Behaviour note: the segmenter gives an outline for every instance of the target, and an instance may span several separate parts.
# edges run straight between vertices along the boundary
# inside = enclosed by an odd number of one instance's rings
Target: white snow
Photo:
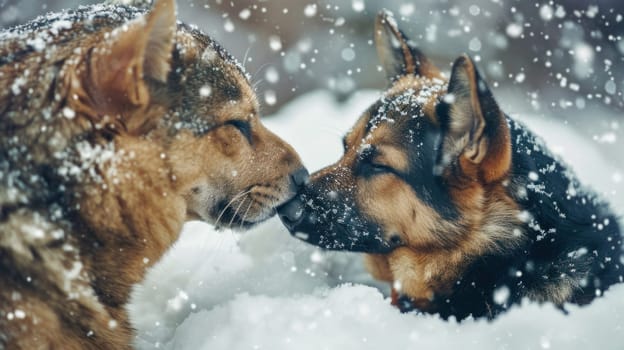
[[[523,30],[523,28],[521,24],[515,23],[510,23],[506,28],[506,32],[509,37],[513,38],[517,38],[522,34]]]
[[[624,339],[624,285],[615,286],[588,307],[568,306],[569,315],[565,315],[552,306],[527,303],[513,309],[492,322],[482,320],[446,321],[430,315],[402,314],[390,305],[387,286],[375,282],[364,270],[359,254],[321,251],[289,236],[276,218],[245,233],[217,232],[209,225],[198,222],[187,223],[181,238],[165,257],[150,270],[145,281],[135,288],[129,310],[138,334],[136,345],[140,348],[235,350],[241,349],[311,349],[464,349],[623,349]],[[365,108],[380,96],[378,92],[360,92],[344,104],[337,104],[328,92],[315,92],[303,96],[284,107],[277,116],[264,120],[269,127],[295,147],[310,170],[316,170],[337,160],[342,152],[340,138]],[[539,134],[544,135],[549,146],[577,169],[580,179],[607,194],[621,212],[624,204],[613,192],[622,189],[623,183],[611,180],[617,169],[602,157],[596,143],[584,138],[560,122],[527,116],[520,118]],[[496,299],[504,302],[506,291],[500,290]]]
[[[304,15],[307,17],[313,17],[316,15],[317,11],[317,4],[308,4],[304,9]]]
[[[212,91],[212,89],[210,85],[206,84],[207,85],[204,85],[200,88],[199,93],[200,97],[205,98],[209,97],[211,95]]]

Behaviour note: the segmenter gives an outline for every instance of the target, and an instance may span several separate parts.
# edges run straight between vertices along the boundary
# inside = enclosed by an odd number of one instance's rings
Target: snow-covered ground
[[[142,348],[234,350],[241,349],[311,349],[519,349],[624,349],[624,284],[614,287],[588,307],[569,306],[569,315],[565,315],[550,306],[525,303],[491,322],[481,320],[445,321],[430,315],[401,314],[389,302],[386,286],[378,284],[364,271],[360,255],[349,253],[326,253],[290,237],[277,219],[273,219],[243,234],[226,231],[216,232],[211,226],[198,222],[187,223],[180,240],[148,274],[144,283],[136,287],[129,308],[134,325],[138,331],[137,347]],[[337,104],[328,92],[315,92],[303,96],[284,107],[277,116],[266,120],[266,124],[295,147],[310,170],[316,170],[338,159],[341,152],[340,138],[364,109],[378,97],[378,92],[359,92],[345,104]],[[518,117],[546,139],[547,143],[576,169],[579,177],[609,198],[620,213],[624,213],[624,187],[620,178],[622,162],[607,161],[601,154],[599,145],[558,122],[536,117]]]

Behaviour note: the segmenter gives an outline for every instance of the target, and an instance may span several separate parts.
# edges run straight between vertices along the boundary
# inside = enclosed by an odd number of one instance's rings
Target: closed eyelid
[[[385,145],[374,147],[374,153],[370,155],[372,161],[391,167],[401,172],[407,172],[409,165],[408,156],[404,151],[400,149],[395,146]]]
[[[235,127],[243,134],[250,144],[252,144],[251,125],[249,121],[243,120],[229,120],[224,123],[224,125],[231,125]]]

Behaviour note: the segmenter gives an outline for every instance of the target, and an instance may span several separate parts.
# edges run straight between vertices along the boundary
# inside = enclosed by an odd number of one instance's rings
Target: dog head
[[[280,217],[292,233],[306,241],[325,248],[375,253],[388,253],[400,247],[421,251],[433,251],[469,243],[479,245],[496,239],[497,231],[490,237],[472,238],[474,232],[481,232],[488,209],[484,194],[499,191],[503,202],[508,201],[504,188],[511,161],[510,133],[505,119],[486,84],[481,78],[472,60],[467,56],[461,56],[454,63],[449,80],[405,37],[390,14],[383,12],[376,18],[375,41],[379,57],[390,81],[390,86],[383,96],[364,113],[344,138],[344,155],[335,163],[315,173],[297,197],[280,209]],[[513,205],[503,208],[513,218]]]
[[[275,207],[293,196],[297,187],[307,176],[298,156],[292,148],[262,125],[255,93],[241,67],[216,43],[198,31],[183,25],[176,25],[174,0],[158,0],[150,12],[113,30],[78,60],[76,67],[67,77],[71,80],[71,109],[82,116],[106,137],[115,140],[123,148],[123,140],[140,139],[162,150],[161,157],[167,168],[154,171],[168,171],[174,182],[175,191],[186,200],[188,216],[227,226],[246,227],[270,217],[275,211]]]

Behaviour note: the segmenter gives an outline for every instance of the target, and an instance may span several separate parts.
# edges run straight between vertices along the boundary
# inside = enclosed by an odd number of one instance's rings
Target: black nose
[[[304,217],[304,213],[305,209],[304,204],[298,196],[295,197],[277,209],[279,217],[284,225],[290,230],[288,231],[294,232],[296,227],[301,223]]]
[[[293,184],[296,188],[296,190],[297,190],[307,183],[309,178],[309,174],[306,168],[302,167],[290,174],[291,179]]]

